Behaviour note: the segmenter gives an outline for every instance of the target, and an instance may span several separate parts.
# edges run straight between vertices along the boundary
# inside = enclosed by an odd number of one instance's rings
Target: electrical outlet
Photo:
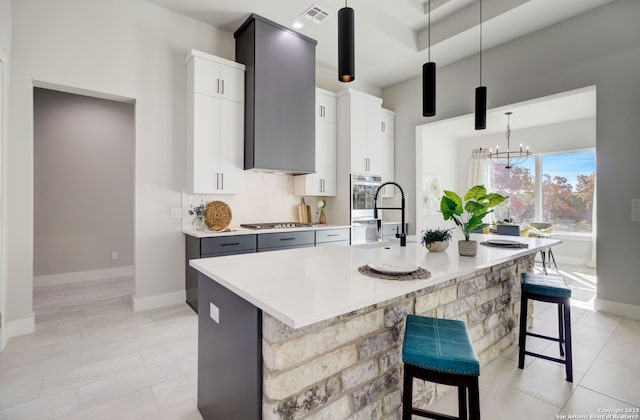
[[[118,251],[112,251],[111,254],[111,260],[114,261],[118,260],[119,258],[119,256]]]
[[[210,303],[210,316],[214,321],[215,322],[219,324],[219,308],[211,302]]]
[[[640,222],[640,199],[632,199],[631,202],[631,221],[636,222]]]
[[[171,218],[178,219],[182,218],[182,208],[171,208]]]

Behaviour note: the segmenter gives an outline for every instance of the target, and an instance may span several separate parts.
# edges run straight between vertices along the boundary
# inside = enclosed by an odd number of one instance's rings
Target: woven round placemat
[[[362,274],[371,277],[381,279],[401,281],[402,280],[422,280],[430,278],[431,274],[429,271],[421,267],[417,268],[419,269],[409,274],[396,275],[392,275],[381,273],[372,269],[366,265],[358,267],[358,271]]]
[[[213,201],[208,203],[205,211],[205,222],[209,229],[218,231],[226,229],[229,225],[232,219],[232,215],[230,207],[225,203],[221,201]]]

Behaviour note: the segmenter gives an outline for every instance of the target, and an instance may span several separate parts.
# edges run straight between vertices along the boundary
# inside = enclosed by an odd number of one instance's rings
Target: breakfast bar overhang
[[[413,314],[460,320],[466,322],[474,347],[483,365],[514,342],[520,307],[520,274],[533,271],[535,253],[562,242],[556,239],[516,238],[529,248],[502,248],[479,245],[476,257],[460,257],[455,242],[444,252],[429,252],[410,236],[407,246],[401,248],[397,242],[382,242],[353,246],[327,246],[192,260],[189,264],[199,271],[198,408],[205,419],[314,419],[355,417],[370,418],[377,412],[387,416],[400,411],[402,367],[401,351],[406,315]],[[357,270],[368,262],[410,262],[431,272],[429,279],[399,281],[370,278]],[[426,386],[417,388],[413,399],[426,403],[446,390]],[[481,242],[496,236],[474,234],[472,238]]]

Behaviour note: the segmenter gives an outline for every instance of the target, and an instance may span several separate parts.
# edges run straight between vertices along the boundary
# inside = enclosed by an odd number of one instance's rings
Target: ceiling
[[[428,61],[429,52],[427,0],[348,0],[348,6],[355,10],[356,42],[356,79],[370,85],[383,88],[420,74],[423,62]],[[252,12],[289,27],[297,20],[305,25],[298,31],[318,41],[316,56],[318,63],[331,69],[337,69],[337,11],[346,4],[341,0],[146,0],[233,33]],[[488,49],[613,1],[608,0],[483,0],[483,50]],[[477,53],[479,49],[479,0],[431,0],[431,59],[440,67]],[[313,4],[329,11],[330,16],[319,25],[300,16]]]

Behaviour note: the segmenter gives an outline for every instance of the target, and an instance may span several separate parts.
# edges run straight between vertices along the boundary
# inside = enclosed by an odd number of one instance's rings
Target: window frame
[[[535,164],[534,182],[535,186],[535,201],[534,220],[542,220],[542,216],[543,212],[542,207],[542,197],[543,193],[542,188],[542,161],[544,156],[549,156],[585,152],[593,152],[596,160],[596,168],[595,170],[597,178],[597,153],[595,147],[591,147],[587,148],[571,149],[546,152],[533,153],[529,156],[534,158]],[[583,239],[587,240],[594,237],[593,228],[591,233],[577,232],[555,232],[558,237],[565,237],[573,239],[583,238]],[[489,163],[489,171],[491,171],[493,166],[497,166],[490,162]],[[491,172],[487,173],[487,179],[491,179]]]

